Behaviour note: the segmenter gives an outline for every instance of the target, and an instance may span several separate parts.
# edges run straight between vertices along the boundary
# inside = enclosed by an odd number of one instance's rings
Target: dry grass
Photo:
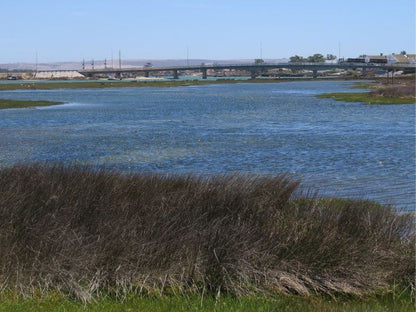
[[[373,92],[375,95],[387,97],[411,97],[415,98],[416,96],[416,88],[415,83],[414,81],[410,81],[410,82],[398,84],[390,85],[383,85],[379,87]]]
[[[390,208],[367,201],[307,198],[293,195],[298,191],[298,182],[284,176],[265,178],[241,176],[228,176],[211,178],[158,176],[154,175],[126,175],[89,168],[59,166],[31,165],[0,169],[0,288],[27,294],[36,291],[58,290],[86,301],[104,292],[122,296],[132,293],[154,294],[195,292],[216,294],[222,292],[236,295],[277,292],[306,293],[317,292],[332,294],[338,293],[361,294],[388,286],[395,282],[411,284],[414,279],[414,216],[407,214],[397,214]]]

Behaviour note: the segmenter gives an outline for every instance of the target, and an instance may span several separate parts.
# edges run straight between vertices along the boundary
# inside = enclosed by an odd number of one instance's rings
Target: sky
[[[211,59],[217,60],[262,58],[267,59],[288,58],[293,55],[308,56],[315,53],[328,54],[344,57],[354,57],[362,54],[373,55],[406,52],[415,54],[415,0],[346,0],[342,1],[306,0],[160,0],[119,0],[115,1],[99,0],[1,0],[0,63],[27,62],[53,62],[90,60],[117,59],[120,50],[123,59]]]

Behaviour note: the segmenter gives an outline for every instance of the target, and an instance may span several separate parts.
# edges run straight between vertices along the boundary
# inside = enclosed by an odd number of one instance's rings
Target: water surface
[[[302,179],[305,186],[311,186],[321,194],[370,199],[408,209],[415,209],[415,105],[364,105],[360,103],[346,103],[316,98],[317,93],[350,91],[351,82],[329,81],[301,81],[297,82],[212,85],[166,88],[132,88],[41,90],[0,91],[0,98],[63,101],[69,104],[33,109],[18,109],[0,110],[0,167],[20,162],[76,162],[91,164],[102,164],[125,171],[195,174],[245,173],[271,175],[287,172]]]

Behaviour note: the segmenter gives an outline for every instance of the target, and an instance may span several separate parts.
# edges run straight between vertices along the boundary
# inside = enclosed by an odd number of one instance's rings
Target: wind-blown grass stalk
[[[411,284],[414,279],[414,246],[413,215],[399,214],[390,207],[367,201],[340,199],[323,199],[295,196],[299,183],[285,175],[272,178],[245,176],[221,176],[212,178],[134,174],[127,175],[89,168],[54,165],[18,165],[13,167],[0,169],[0,289],[9,289],[25,294],[35,291],[59,290],[86,301],[104,292],[122,296],[132,293],[225,293],[234,294],[289,292],[293,293],[362,294],[400,282]]]

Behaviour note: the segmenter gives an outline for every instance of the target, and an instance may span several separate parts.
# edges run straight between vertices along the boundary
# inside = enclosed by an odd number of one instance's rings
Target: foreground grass
[[[273,311],[280,312],[313,312],[317,311],[324,312],[331,312],[335,311],[342,312],[360,312],[364,311],[373,312],[413,312],[415,308],[415,301],[409,290],[396,293],[392,292],[368,296],[364,298],[356,297],[341,297],[335,298],[319,296],[304,296],[282,295],[271,297],[246,296],[237,298],[229,296],[221,297],[216,299],[212,297],[203,297],[198,295],[184,296],[130,296],[119,300],[109,297],[101,298],[89,303],[83,303],[69,298],[58,293],[51,293],[42,296],[38,295],[23,298],[17,295],[5,294],[0,294],[0,312],[20,312],[35,311],[66,312],[89,311],[95,312],[119,311],[156,312],[173,311],[177,312],[204,311],[232,312],[237,311],[269,312]]]
[[[44,101],[36,101],[22,100],[18,100],[0,99],[0,109],[21,108],[28,108],[35,107],[48,106],[62,104],[62,102]]]
[[[416,102],[415,97],[397,97],[383,96],[375,94],[371,92],[339,92],[335,93],[329,93],[323,94],[316,96],[319,98],[329,98],[333,99],[337,101],[352,102],[359,102],[367,104],[415,104]]]
[[[56,291],[88,303],[106,295],[123,296],[138,294],[147,296],[177,294],[229,295],[241,298],[254,295],[272,296],[287,293],[306,295],[323,294],[330,296],[362,296],[401,284],[410,287],[414,284],[414,214],[397,214],[393,208],[368,201],[341,199],[322,199],[303,196],[298,188],[299,182],[285,176],[270,177],[236,176],[203,177],[132,174],[128,175],[90,168],[42,165],[19,165],[0,169],[0,289],[13,290],[23,295],[31,294],[40,289],[45,293]]]

